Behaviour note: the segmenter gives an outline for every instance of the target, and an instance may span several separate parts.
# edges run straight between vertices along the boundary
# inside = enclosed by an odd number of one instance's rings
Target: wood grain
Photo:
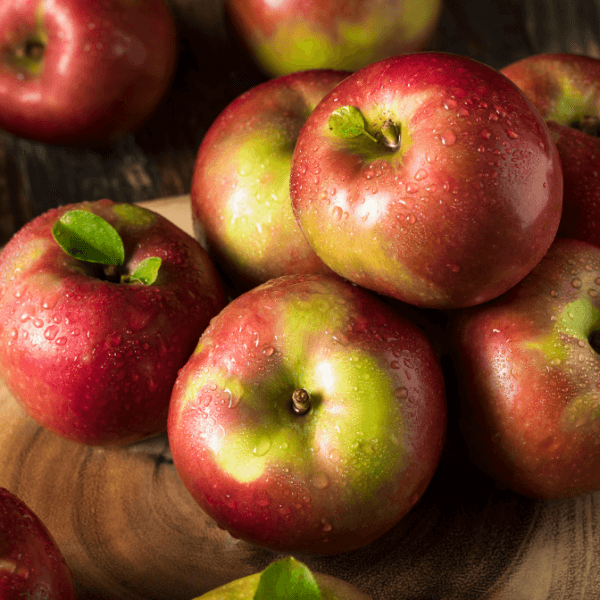
[[[224,583],[261,570],[278,555],[232,538],[223,531],[197,506],[181,482],[171,460],[166,434],[122,448],[93,448],[66,441],[45,430],[26,416],[4,385],[0,385],[0,484],[25,500],[51,530],[74,573],[81,600],[189,600]],[[456,405],[449,377],[449,428],[447,443],[434,479],[422,499],[399,525],[366,548],[329,557],[301,557],[312,569],[344,579],[378,600],[597,600],[600,596],[600,492],[566,500],[534,501],[500,489],[468,462],[456,427]],[[181,196],[146,205],[190,227],[189,198]]]

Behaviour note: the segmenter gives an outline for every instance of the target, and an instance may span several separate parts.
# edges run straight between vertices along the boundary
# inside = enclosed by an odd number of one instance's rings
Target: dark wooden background
[[[0,246],[27,221],[51,207],[68,203],[107,197],[116,201],[133,202],[189,193],[195,155],[204,134],[218,113],[240,93],[264,80],[263,75],[257,71],[229,40],[222,12],[222,0],[170,0],[181,34],[180,62],[170,92],[158,110],[140,130],[109,146],[89,150],[47,145],[25,140],[0,132]],[[497,68],[533,53],[552,51],[584,53],[600,58],[600,0],[446,0],[439,28],[430,48],[468,55]]]
[[[275,558],[274,554],[231,538],[204,514],[185,490],[171,462],[166,435],[123,448],[92,448],[61,440],[29,419],[0,383],[0,483],[24,499],[51,530],[74,573],[81,600],[189,600],[228,581],[260,570]],[[534,501],[500,489],[465,460],[453,428],[434,479],[420,502],[399,525],[368,547],[331,557],[307,559],[310,568],[344,578],[379,600],[596,600],[600,599],[600,492],[566,500]],[[181,32],[180,64],[170,92],[157,112],[139,131],[107,147],[85,150],[34,143],[0,132],[0,245],[32,217],[56,205],[106,197],[116,201],[135,202],[178,196],[175,206],[181,208],[189,191],[195,154],[204,134],[218,113],[235,97],[264,79],[228,41],[220,0],[170,0]],[[600,0],[446,0],[440,26],[430,48],[468,55],[497,68],[534,53],[557,51],[583,53],[600,58]]]

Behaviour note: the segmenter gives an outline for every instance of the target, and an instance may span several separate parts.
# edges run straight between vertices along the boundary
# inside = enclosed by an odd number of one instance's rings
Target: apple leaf
[[[324,600],[313,574],[308,567],[293,557],[286,557],[275,562],[268,566],[261,574],[258,586],[252,600],[274,600],[278,599],[295,600]]]
[[[367,132],[364,116],[358,108],[351,106],[344,106],[335,110],[329,117],[328,124],[333,134],[344,139],[353,138],[357,137],[361,135],[365,135],[375,142],[377,142],[376,138]]]
[[[91,212],[83,210],[73,210],[66,213],[53,224],[52,235],[61,248],[69,255],[83,261],[108,265],[121,265],[124,260],[124,248],[123,243],[118,233],[107,221]]]
[[[156,281],[160,267],[162,263],[162,259],[159,257],[147,257],[139,263],[133,273],[129,276],[122,276],[121,280],[122,282],[133,283],[139,282],[145,285],[151,285]]]

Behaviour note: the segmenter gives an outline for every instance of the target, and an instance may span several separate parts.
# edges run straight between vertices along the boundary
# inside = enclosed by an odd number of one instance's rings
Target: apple
[[[209,128],[198,150],[192,177],[191,198],[193,221],[197,239],[208,248],[216,262],[231,281],[234,290],[245,291],[272,278],[294,273],[331,273],[307,243],[294,217],[289,196],[289,180],[292,154],[299,131],[307,117],[324,95],[347,76],[348,72],[323,69],[299,72],[273,79],[250,89],[227,106]]]
[[[419,2],[408,0],[282,0],[275,2],[271,0],[225,0],[225,11],[231,32],[265,73],[276,77],[296,71],[318,68],[329,68],[355,71],[372,63],[394,55],[422,50],[436,31],[442,8],[442,0],[423,0]]]
[[[7,600],[41,599],[48,600],[76,600],[76,593],[71,571],[52,535],[44,524],[34,512],[18,497],[5,488],[0,487],[0,599]]]
[[[0,127],[15,135],[52,144],[87,145],[105,144],[136,129],[153,113],[169,87],[175,70],[178,47],[177,32],[173,16],[164,0],[12,0],[0,4]]]
[[[508,65],[501,71],[523,90],[546,121],[553,137],[561,159],[564,181],[563,212],[557,235],[583,240],[600,246],[600,59],[589,56],[561,53],[536,54]]]
[[[455,370],[459,374],[462,403],[461,427],[472,460],[503,486],[532,498],[558,498],[574,496],[600,489],[600,253],[600,248],[586,242],[558,237],[543,259],[523,281],[500,297],[487,304],[462,311],[453,327],[451,349]]]
[[[355,587],[338,578],[317,572],[311,572],[309,568],[301,562],[290,556],[278,560],[272,563],[261,572],[235,580],[203,595],[195,600],[274,600],[278,598],[296,598],[304,600],[370,600],[371,596],[366,595]]]
[[[14,235],[0,254],[0,370],[10,391],[28,414],[41,425],[62,437],[89,445],[125,444],[165,431],[170,395],[178,370],[188,359],[208,322],[225,304],[224,293],[213,263],[196,240],[156,213],[136,205],[100,200],[52,209],[37,217]],[[57,240],[68,241],[70,233],[66,223],[74,215],[83,215],[107,226],[122,243],[120,266],[84,261],[67,254]],[[151,259],[161,262],[153,282],[133,277]],[[83,252],[82,240],[74,232],[72,238],[75,251]],[[110,238],[109,231],[101,228],[97,237],[103,242]]]
[[[210,322],[192,356],[178,375],[171,399],[167,431],[174,464],[185,486],[203,510],[232,535],[264,548],[287,553],[330,554],[353,549],[369,543],[397,524],[413,507],[427,487],[437,465],[445,438],[446,412],[444,381],[439,363],[426,334],[371,293],[331,275],[292,275],[270,280],[237,297]]]
[[[318,104],[300,131],[292,160],[290,192],[294,213],[311,247],[334,272],[365,288],[424,308],[453,309],[479,304],[500,295],[521,280],[542,258],[555,237],[562,210],[562,173],[558,152],[543,119],[519,89],[497,70],[467,57],[445,53],[425,52],[390,58],[368,66],[347,77]]]

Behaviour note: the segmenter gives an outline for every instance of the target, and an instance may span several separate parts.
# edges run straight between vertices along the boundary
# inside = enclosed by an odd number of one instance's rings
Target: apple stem
[[[105,264],[97,266],[99,267],[98,278],[103,280],[112,282],[116,283],[120,281],[120,277],[119,273],[118,266],[114,264]]]
[[[398,126],[390,120],[387,120],[383,125],[380,133],[382,140],[385,146],[391,150],[395,151],[399,149],[401,140],[400,130]]]
[[[300,388],[294,391],[292,395],[292,409],[295,414],[299,415],[303,415],[307,413],[311,407],[311,403],[310,396],[307,390]]]
[[[44,44],[40,42],[32,40],[27,40],[24,44],[18,47],[15,53],[19,58],[27,58],[35,60],[39,60],[43,55],[45,48]]]

